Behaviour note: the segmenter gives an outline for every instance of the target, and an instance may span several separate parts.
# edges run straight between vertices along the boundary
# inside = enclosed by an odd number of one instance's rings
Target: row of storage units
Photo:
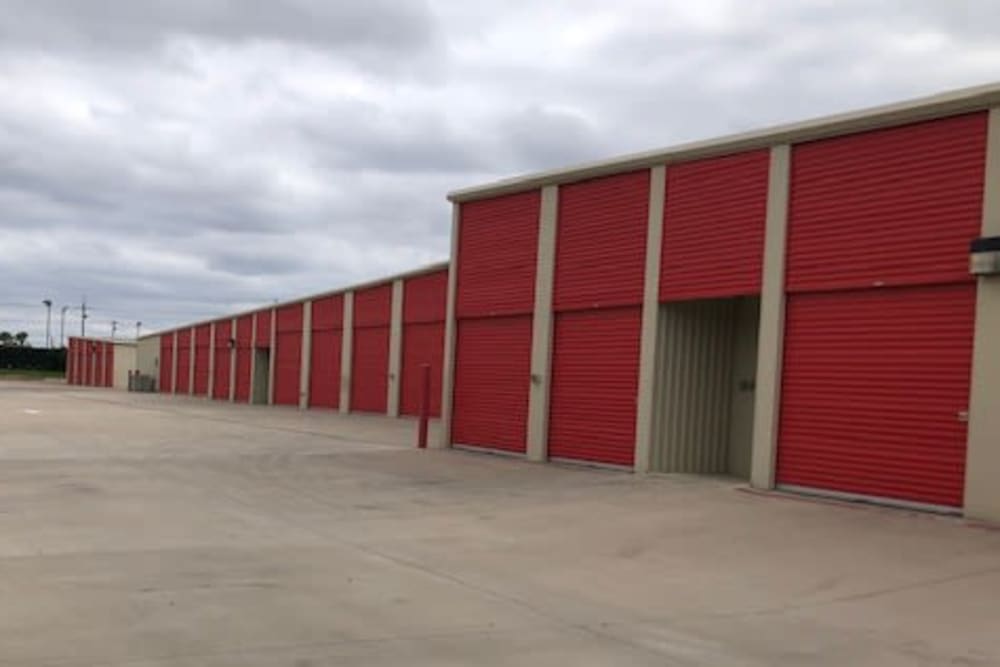
[[[78,337],[69,337],[67,344],[66,371],[66,380],[68,384],[75,385],[124,389],[128,387],[129,373],[135,369],[136,359],[136,343],[129,341],[116,341],[105,339]]]
[[[1000,279],[996,252],[969,257],[972,249],[1000,249],[1000,90],[994,87],[650,154],[453,192],[454,331],[448,336],[447,445],[513,452],[535,460],[562,459],[649,471],[736,475],[761,487],[793,490],[1000,517],[1000,426],[992,415],[1000,388]]]
[[[140,370],[158,378],[159,392],[190,395],[237,402],[337,409],[343,412],[418,415],[421,402],[423,366],[430,367],[430,415],[439,415],[448,264],[441,264],[365,286],[314,296],[145,337],[140,343]]]

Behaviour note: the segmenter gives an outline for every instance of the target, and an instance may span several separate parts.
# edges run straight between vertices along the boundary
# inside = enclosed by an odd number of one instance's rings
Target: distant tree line
[[[53,349],[43,348],[32,348],[28,342],[28,332],[21,331],[13,334],[8,331],[0,331],[0,369],[64,371],[66,363],[66,350],[62,348]]]
[[[29,334],[26,332],[22,331],[12,334],[8,331],[0,331],[0,347],[6,347],[10,346],[19,347],[30,347],[27,341]]]

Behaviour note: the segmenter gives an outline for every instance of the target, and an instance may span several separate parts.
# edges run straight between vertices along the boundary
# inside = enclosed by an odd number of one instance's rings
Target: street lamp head
[[[52,301],[49,299],[45,299],[41,302],[47,307],[51,307],[52,305]]]

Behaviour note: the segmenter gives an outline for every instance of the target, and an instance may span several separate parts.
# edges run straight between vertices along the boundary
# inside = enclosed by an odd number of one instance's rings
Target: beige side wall
[[[1000,522],[1000,306],[1000,275],[978,277],[977,309],[974,339],[973,370],[971,380],[965,498],[965,515],[972,518]],[[1000,236],[1000,107],[990,111],[987,155],[986,182],[983,207],[982,237]]]
[[[151,376],[155,379],[158,388],[159,383],[160,353],[160,336],[151,336],[137,341],[136,354],[136,367],[141,374]]]
[[[553,317],[552,309],[558,206],[558,186],[549,186],[542,189],[541,198],[536,266],[535,298],[532,327],[531,369],[526,451],[527,459],[535,461],[545,461],[548,455],[547,439],[551,381],[550,367],[551,363]]]
[[[131,344],[115,343],[113,347],[113,376],[112,380],[113,388],[120,390],[128,390],[128,384],[129,372],[136,370],[137,358],[137,348],[136,344]]]
[[[403,309],[404,281],[400,279],[393,281],[392,288],[391,314],[387,386],[387,416],[398,417],[400,409],[401,369],[402,359],[402,344],[403,328],[402,323]]]
[[[784,279],[791,150],[789,145],[781,145],[771,149],[761,296],[754,416],[753,447],[751,458],[751,486],[768,489],[774,488],[778,434],[778,421],[780,404],[785,312]]]
[[[442,379],[441,420],[437,439],[432,439],[430,445],[440,447],[450,447],[452,443],[451,434],[455,365],[456,327],[455,309],[457,289],[457,259],[459,239],[460,204],[452,204],[452,218],[450,260],[447,287],[446,316]]]

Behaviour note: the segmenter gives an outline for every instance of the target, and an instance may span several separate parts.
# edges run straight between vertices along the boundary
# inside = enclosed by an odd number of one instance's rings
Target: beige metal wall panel
[[[400,410],[400,398],[403,332],[403,311],[404,281],[400,279],[394,281],[392,285],[392,296],[390,322],[390,331],[387,388],[387,416],[398,417]]]
[[[532,326],[531,370],[527,432],[526,457],[534,462],[547,460],[547,447],[549,404],[551,384],[552,330],[552,304],[555,263],[555,251],[558,209],[558,186],[542,188],[540,209],[535,281],[535,299]]]
[[[759,298],[745,297],[736,301],[732,377],[730,383],[732,393],[731,400],[728,445],[728,474],[748,480],[750,476],[752,447],[759,320]]]
[[[1000,522],[1000,445],[1000,412],[997,408],[997,398],[1000,394],[1000,286],[1000,275],[978,277],[972,377],[971,381],[964,505],[965,515],[972,518]],[[982,237],[1000,236],[1000,106],[990,110],[989,121],[985,187],[983,202]]]
[[[459,238],[460,204],[452,204],[451,244],[447,288],[446,313],[442,377],[441,418],[437,439],[432,441],[433,445],[442,448],[451,446],[452,442],[451,434],[455,364],[456,329],[457,260]]]
[[[137,369],[137,345],[129,343],[115,343],[113,346],[113,372],[112,385],[114,389],[123,390],[128,390],[128,385],[129,373]]]
[[[656,469],[664,472],[709,474],[726,472],[728,465],[729,416],[730,412],[735,304],[732,299],[667,304],[663,306],[661,329],[662,376],[660,380],[663,396],[660,402],[661,444],[657,449]]]
[[[139,340],[136,347],[136,358],[135,367],[141,374],[153,377],[159,382],[160,353],[161,345],[161,337],[153,335]]]

